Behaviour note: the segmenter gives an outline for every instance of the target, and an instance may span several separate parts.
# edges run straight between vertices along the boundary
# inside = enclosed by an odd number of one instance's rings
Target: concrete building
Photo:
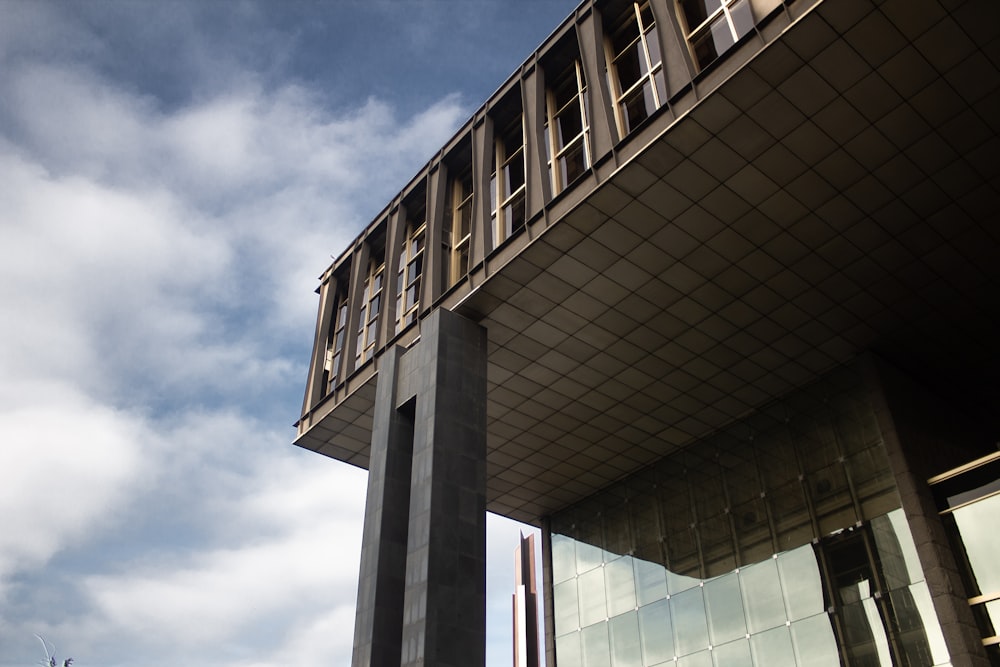
[[[485,510],[542,527],[546,665],[1000,665],[1000,538],[997,533],[1000,423],[1000,3],[988,0],[586,0],[546,40],[321,275],[315,342],[296,444],[370,470],[355,638],[355,665],[480,665],[484,662]]]

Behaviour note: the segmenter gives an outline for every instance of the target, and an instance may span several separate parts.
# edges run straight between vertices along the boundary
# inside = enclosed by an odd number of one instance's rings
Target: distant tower
[[[535,572],[535,549],[534,534],[525,537],[522,532],[519,545],[515,551],[515,591],[513,597],[514,667],[539,667],[538,613],[537,608],[537,594]]]

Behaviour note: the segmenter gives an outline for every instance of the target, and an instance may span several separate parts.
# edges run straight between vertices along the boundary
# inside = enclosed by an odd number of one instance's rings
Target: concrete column
[[[355,627],[352,667],[375,667],[385,665],[398,665],[400,660],[407,547],[408,517],[413,439],[413,422],[412,411],[397,409],[397,379],[402,348],[393,348],[384,352],[379,372],[374,415]]]
[[[375,410],[355,640],[354,666],[482,667],[485,663],[486,465],[486,333],[482,327],[451,312],[438,309],[421,321],[421,341],[406,351],[386,351],[380,370]]]

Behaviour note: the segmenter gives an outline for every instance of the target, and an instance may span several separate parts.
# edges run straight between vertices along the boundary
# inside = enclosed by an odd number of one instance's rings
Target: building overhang
[[[1000,359],[995,351],[1000,312],[1000,167],[1000,21],[981,16],[987,2],[946,14],[937,3],[887,2],[878,8],[867,3],[820,2],[697,103],[676,117],[666,108],[643,129],[635,155],[561,216],[538,223],[484,280],[464,286],[441,303],[483,325],[488,330],[488,507],[492,511],[532,524],[869,350],[931,382],[951,382],[949,393],[970,397],[972,409],[1000,411]],[[355,389],[299,437],[296,444],[366,468],[378,357],[355,379]]]

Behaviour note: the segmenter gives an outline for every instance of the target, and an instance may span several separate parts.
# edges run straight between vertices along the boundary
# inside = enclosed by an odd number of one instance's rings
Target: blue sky
[[[34,634],[42,634],[79,667],[133,665],[257,667],[349,664],[366,473],[291,446],[311,344],[318,274],[575,6],[568,0],[337,2],[63,2],[3,0],[0,12],[0,301],[5,311],[0,346],[0,667],[32,665],[44,656]],[[489,517],[489,666],[510,665],[510,598],[517,525]]]

